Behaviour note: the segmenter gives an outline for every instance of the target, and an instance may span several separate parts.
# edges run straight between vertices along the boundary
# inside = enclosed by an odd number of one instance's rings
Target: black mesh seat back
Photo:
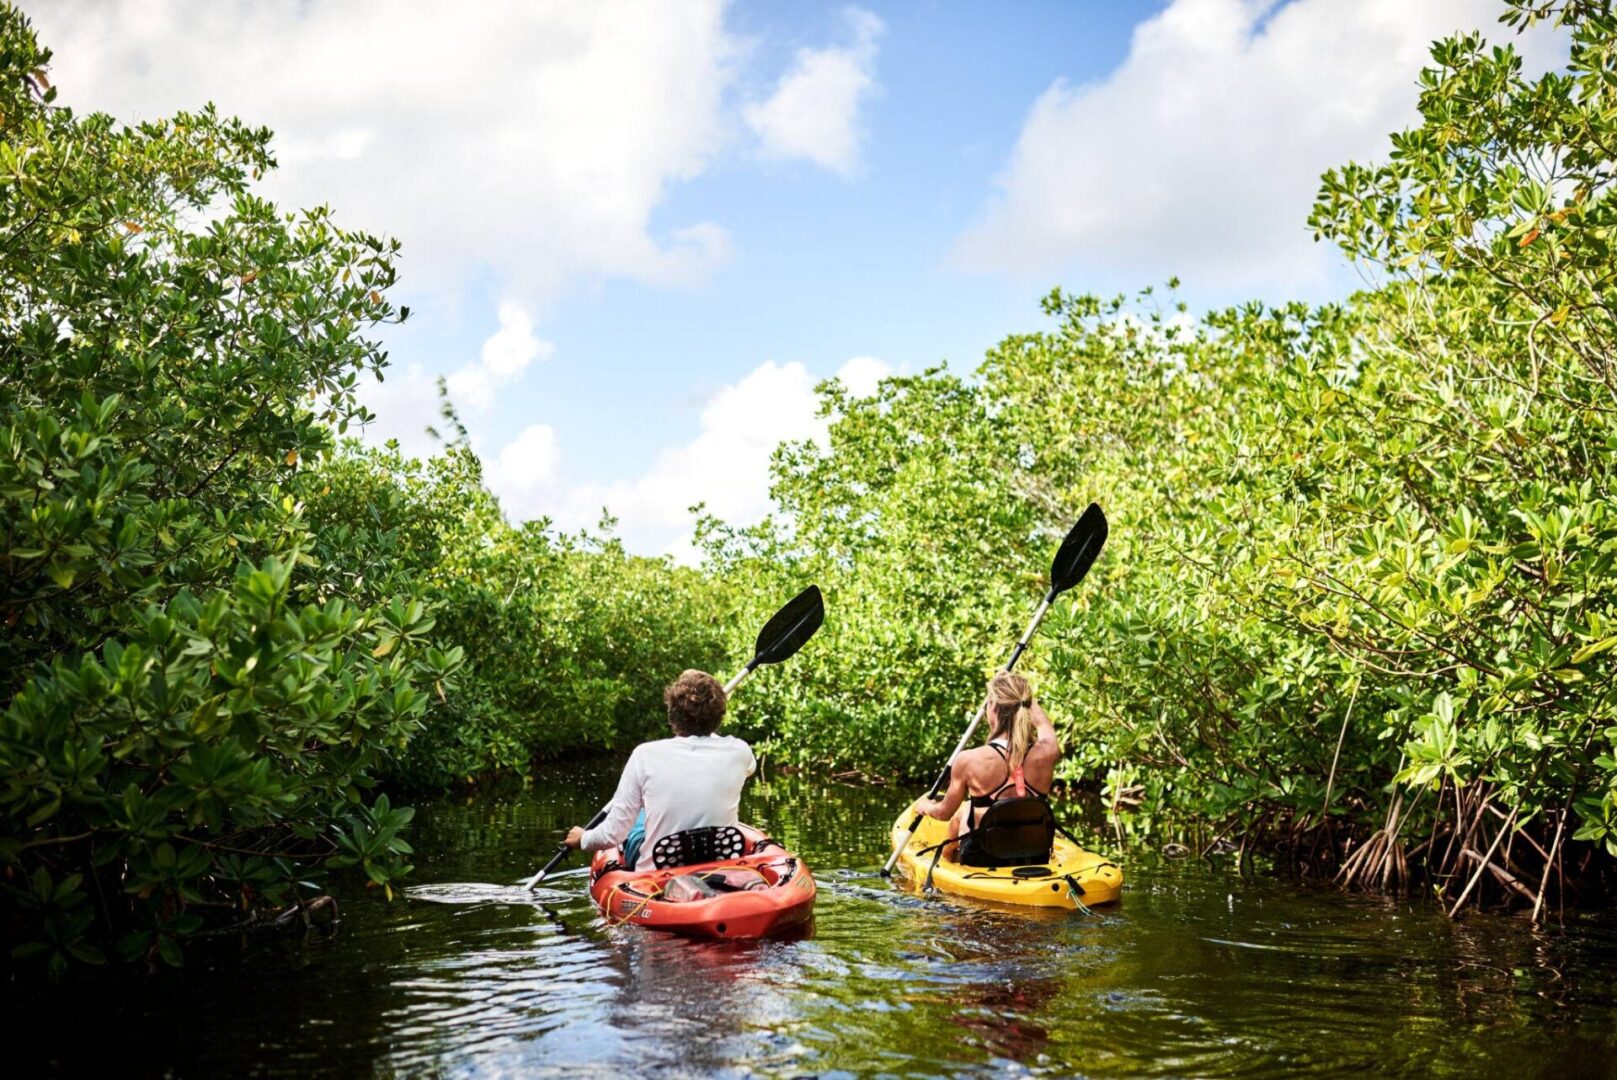
[[[746,837],[737,826],[719,826],[693,829],[668,835],[659,839],[652,849],[654,865],[658,870],[738,858],[746,852]]]
[[[998,801],[984,811],[979,823],[960,841],[957,861],[963,865],[982,867],[1004,867],[1044,863],[1050,859],[1056,830],[1053,814],[1049,806],[1036,796],[1022,796]]]

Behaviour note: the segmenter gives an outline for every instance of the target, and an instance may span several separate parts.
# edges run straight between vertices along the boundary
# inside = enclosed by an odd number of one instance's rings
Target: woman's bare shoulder
[[[954,760],[957,765],[969,765],[982,762],[990,758],[997,758],[993,750],[986,746],[979,746],[962,751]]]
[[[976,776],[991,762],[996,762],[1000,760],[997,754],[991,749],[985,746],[981,746],[962,751],[954,760],[955,775]]]

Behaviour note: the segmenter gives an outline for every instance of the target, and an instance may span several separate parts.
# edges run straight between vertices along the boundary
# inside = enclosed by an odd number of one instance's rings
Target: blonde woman
[[[990,733],[985,746],[962,752],[952,763],[950,784],[943,798],[922,800],[917,810],[937,820],[949,820],[951,841],[966,835],[976,826],[985,810],[999,800],[1030,795],[1044,799],[1050,790],[1061,751],[1053,725],[1034,697],[1030,680],[1019,674],[1000,670],[990,681],[986,704]],[[956,857],[952,846],[944,851],[947,857]]]

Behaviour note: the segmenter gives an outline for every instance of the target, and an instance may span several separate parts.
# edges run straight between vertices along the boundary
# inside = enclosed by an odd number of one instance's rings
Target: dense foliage
[[[251,192],[254,180],[273,165],[268,134],[205,111],[132,128],[57,107],[44,51],[17,10],[0,4],[0,524],[5,534],[0,615],[0,909],[12,958],[53,971],[110,957],[181,963],[184,938],[224,927],[262,926],[304,910],[326,868],[355,867],[354,878],[388,889],[409,868],[408,811],[376,791],[379,780],[438,785],[490,770],[524,771],[536,753],[614,745],[660,730],[659,687],[684,665],[715,662],[726,601],[700,574],[625,555],[618,545],[508,525],[460,441],[426,465],[337,442],[365,414],[355,389],[385,366],[376,328],[407,315],[388,303],[397,244],[339,228],[322,209],[287,216]]]
[[[626,555],[618,543],[507,522],[462,436],[426,463],[340,441],[365,414],[355,388],[386,365],[377,328],[406,315],[388,303],[397,245],[338,227],[322,209],[287,216],[251,191],[272,160],[267,133],[205,111],[132,128],[57,107],[44,52],[15,8],[0,9],[0,517],[6,534],[0,607],[0,909],[14,958],[54,971],[119,955],[180,963],[182,939],[214,927],[258,925],[308,898],[323,867],[353,867],[384,890],[409,869],[408,818],[376,785],[434,786],[661,733],[659,688],[677,670],[746,656],[756,619],[812,579],[825,587],[832,617],[786,678],[759,680],[738,703],[731,725],[784,762],[915,777],[934,768],[1037,600],[1052,547],[1091,498],[1107,507],[1113,537],[1090,579],[1056,607],[1027,661],[1067,738],[1066,778],[1102,788],[1112,804],[1212,818],[1226,834],[1281,850],[1302,870],[1385,887],[1420,878],[1453,905],[1500,894],[1541,906],[1617,851],[1613,469],[1617,411],[1613,173],[1617,131],[1617,25],[1598,3],[1508,4],[1507,22],[1557,21],[1573,46],[1565,70],[1527,81],[1515,54],[1467,36],[1439,43],[1421,80],[1421,126],[1395,137],[1389,162],[1327,173],[1311,223],[1380,281],[1341,305],[1247,306],[1196,318],[1148,292],[1130,302],[1051,293],[1049,329],[1005,339],[969,380],[939,369],[887,381],[868,399],[825,386],[829,440],[782,446],[775,460],[776,517],[749,529],[704,521],[705,572]]]
[[[772,751],[796,761],[852,760],[869,773],[922,773],[933,767],[1040,592],[1039,576],[1059,535],[1091,498],[1107,507],[1113,537],[1093,576],[1047,625],[1029,660],[1068,739],[1067,776],[1106,787],[1110,801],[1208,815],[1245,840],[1275,843],[1302,869],[1380,885],[1405,883],[1414,861],[1451,905],[1498,889],[1539,907],[1572,843],[1581,867],[1598,847],[1617,855],[1617,706],[1611,672],[1617,521],[1611,509],[1617,410],[1613,173],[1617,131],[1617,26],[1599,5],[1511,5],[1508,21],[1558,20],[1572,41],[1567,70],[1526,81],[1516,54],[1468,35],[1439,43],[1421,80],[1421,126],[1396,137],[1388,164],[1327,173],[1311,223],[1382,282],[1339,306],[1248,306],[1195,319],[1147,294],[1132,303],[1053,293],[1045,304],[1056,328],[1006,339],[969,382],[941,371],[887,381],[871,400],[826,388],[830,443],[786,446],[775,460],[779,518],[753,530],[708,529],[716,569],[778,592],[780,577],[819,576],[836,613],[793,703],[747,700],[742,717],[771,708]]]
[[[4,805],[5,912],[14,956],[61,969],[70,957],[98,963],[112,941],[121,954],[179,960],[176,940],[199,929],[210,909],[253,913],[296,896],[309,863],[357,864],[383,886],[404,870],[409,848],[396,834],[410,815],[366,794],[379,756],[404,743],[427,707],[423,686],[449,677],[458,660],[425,640],[434,619],[416,594],[360,605],[312,558],[304,468],[358,412],[353,387],[384,359],[365,331],[400,316],[381,295],[393,280],[393,244],[337,228],[321,210],[286,218],[247,190],[251,177],[271,166],[266,134],[205,111],[131,129],[55,107],[43,52],[15,9],[0,9],[0,514],[6,535],[0,638],[0,800]]]
[[[484,484],[476,456],[460,440],[427,462],[405,459],[395,451],[349,447],[326,465],[307,512],[316,533],[315,554],[355,591],[378,596],[426,593],[438,602],[436,634],[463,645],[466,657],[454,690],[443,698],[426,727],[388,772],[413,787],[440,786],[490,771],[525,771],[535,756],[614,748],[665,734],[661,688],[685,666],[714,667],[723,659],[721,627],[729,618],[726,595],[697,571],[626,554],[617,541],[555,536],[542,521],[511,526]]]

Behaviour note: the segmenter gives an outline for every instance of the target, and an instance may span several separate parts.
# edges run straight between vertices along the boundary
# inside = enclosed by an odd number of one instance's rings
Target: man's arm
[[[566,842],[569,846],[580,847],[586,851],[605,850],[622,843],[643,805],[643,788],[644,778],[639,751],[633,753],[624,768],[619,784],[610,804],[607,816],[600,826],[588,830],[575,826],[568,834]]]

